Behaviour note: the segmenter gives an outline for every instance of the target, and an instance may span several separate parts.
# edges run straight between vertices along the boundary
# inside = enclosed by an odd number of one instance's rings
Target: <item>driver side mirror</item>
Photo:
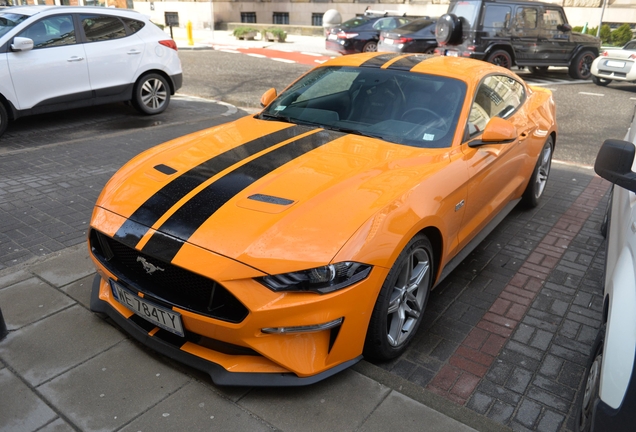
[[[568,24],[561,24],[557,26],[557,30],[564,32],[568,32],[572,30],[572,26]]]
[[[277,94],[276,90],[275,88],[271,88],[265,92],[262,96],[260,100],[260,103],[263,108],[267,106],[276,98]]]
[[[469,147],[473,148],[489,144],[504,144],[514,142],[518,137],[518,133],[516,127],[508,120],[498,117],[492,117],[488,122],[480,138],[468,143]]]
[[[11,45],[11,50],[14,51],[28,51],[32,49],[33,49],[34,43],[32,39],[23,37],[15,37],[12,44]]]

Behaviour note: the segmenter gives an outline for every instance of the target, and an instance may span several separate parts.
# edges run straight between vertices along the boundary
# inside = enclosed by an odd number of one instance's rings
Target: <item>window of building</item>
[[[273,12],[273,24],[280,24],[282,25],[289,24],[289,13],[287,12]]]
[[[241,12],[241,23],[257,23],[256,14],[256,12]]]
[[[312,26],[318,26],[322,27],[323,23],[323,13],[312,13]]]

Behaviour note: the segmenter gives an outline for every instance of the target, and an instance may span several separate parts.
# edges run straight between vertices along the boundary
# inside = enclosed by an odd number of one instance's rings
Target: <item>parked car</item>
[[[334,374],[365,358],[388,361],[404,352],[423,319],[429,293],[519,201],[536,207],[548,180],[557,130],[553,98],[549,89],[530,89],[515,73],[479,61],[418,54],[367,53],[333,59],[307,72],[279,95],[271,88],[261,97],[265,110],[230,123],[182,137],[147,151],[127,164],[107,183],[95,206],[88,235],[90,254],[99,272],[92,289],[91,310],[105,314],[141,342],[166,355],[209,373],[216,384],[257,386],[310,384]]]
[[[604,142],[598,154],[595,164],[595,173],[614,184],[608,211],[607,237],[602,324],[591,352],[584,381],[584,387],[579,393],[575,428],[576,432],[622,432],[633,431],[636,423],[636,311],[636,235],[633,227],[636,216],[636,174],[634,170],[634,157],[636,153],[636,129],[633,124],[625,140],[608,140]]]
[[[373,52],[377,51],[377,46],[381,30],[390,30],[408,23],[414,19],[413,17],[408,17],[401,13],[400,16],[389,16],[391,12],[366,11],[364,15],[353,18],[345,22],[338,26],[331,28],[326,38],[326,49],[338,52],[341,54],[351,54],[365,52]]]
[[[593,61],[591,69],[592,77],[593,82],[600,86],[607,86],[612,80],[630,82],[636,82],[636,68],[634,67],[636,58],[636,40],[629,42],[620,49],[604,50],[602,54]]]
[[[167,108],[171,95],[182,86],[182,71],[175,42],[145,16],[133,11],[113,8],[56,6],[27,6],[8,8],[0,11],[0,47],[2,59],[0,69],[0,134],[5,131],[8,121],[24,116],[112,102],[131,101],[136,110],[148,115],[161,113]]]
[[[467,57],[483,60],[508,68],[514,66],[527,67],[534,73],[543,73],[551,66],[567,66],[571,77],[575,79],[590,79],[592,61],[598,56],[600,49],[600,40],[592,36],[573,32],[562,7],[554,4],[531,1],[503,0],[451,0],[447,13],[438,19],[436,27],[437,42],[439,46],[436,52],[441,55]]]
[[[435,36],[435,30],[436,18],[424,18],[415,20],[393,30],[383,31],[380,36],[378,44],[378,51],[411,53],[432,53],[437,46],[437,42]]]

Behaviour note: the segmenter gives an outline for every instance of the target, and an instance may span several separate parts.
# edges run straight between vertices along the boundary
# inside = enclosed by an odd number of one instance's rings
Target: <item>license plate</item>
[[[166,308],[159,306],[140,297],[111,279],[110,283],[112,291],[116,300],[139,316],[151,322],[161,328],[183,337],[184,333],[180,314]]]
[[[337,40],[337,35],[335,34],[329,34],[328,36],[328,40]]]
[[[451,50],[447,50],[446,52],[446,56],[458,57],[458,52],[456,51]]]
[[[385,38],[383,42],[389,45],[392,45],[394,43],[393,39]]]
[[[606,60],[606,66],[612,67],[616,67],[621,68],[625,66],[625,62],[619,61],[608,60],[607,62]]]

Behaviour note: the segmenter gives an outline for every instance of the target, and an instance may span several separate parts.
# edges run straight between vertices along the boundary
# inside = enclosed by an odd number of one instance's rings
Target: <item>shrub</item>
[[[633,36],[631,29],[629,25],[625,23],[619,27],[615,30],[611,32],[611,39],[614,45],[618,46],[622,46],[631,40],[632,40]]]
[[[270,34],[274,36],[278,41],[283,42],[286,40],[287,32],[279,28],[268,28],[264,30],[262,30],[262,36],[263,40],[268,39],[268,34]]]
[[[247,36],[251,33],[255,34],[258,33],[258,30],[254,28],[250,27],[244,27],[240,26],[242,27],[238,27],[233,30],[233,35],[238,38],[243,38]]]
[[[605,44],[610,44],[611,42],[611,34],[612,32],[608,24],[603,24],[601,27],[600,34],[600,38],[602,43]]]

